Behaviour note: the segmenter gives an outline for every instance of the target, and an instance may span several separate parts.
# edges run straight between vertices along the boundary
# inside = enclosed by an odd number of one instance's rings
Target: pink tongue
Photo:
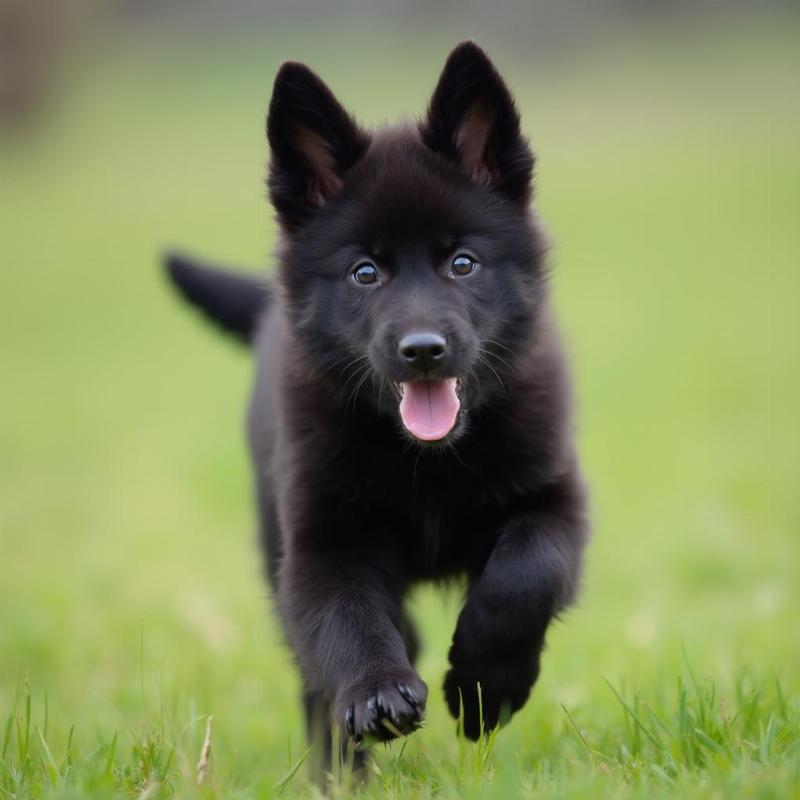
[[[453,378],[441,380],[420,380],[401,383],[402,395],[399,410],[404,425],[416,438],[425,441],[435,441],[443,438],[448,434],[455,424],[460,405],[456,392],[456,380]]]

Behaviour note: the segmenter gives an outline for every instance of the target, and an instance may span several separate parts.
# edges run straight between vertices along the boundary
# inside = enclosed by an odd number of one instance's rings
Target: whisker
[[[474,472],[474,468],[470,466],[462,459],[455,446],[452,442],[447,442],[446,445],[448,449],[464,468]]]
[[[352,364],[358,361],[368,358],[368,354],[361,354],[353,356],[351,353],[348,353],[336,360],[326,366],[327,370],[331,371],[340,364],[349,360],[348,365],[342,369],[347,369]]]
[[[366,361],[368,361],[368,355],[364,354],[354,358],[348,362],[346,366],[342,368],[339,372],[340,377],[344,378],[347,373],[348,372],[355,367],[359,366]]]
[[[364,368],[358,381],[351,395],[348,399],[346,408],[347,406],[348,410],[352,401],[353,409],[355,411],[357,396],[360,390],[370,375],[370,366],[368,363]]]
[[[508,352],[511,356],[515,356],[517,354],[511,348],[495,340],[491,339],[486,339],[484,340],[487,344],[491,344],[504,350]]]
[[[502,380],[500,376],[483,353],[479,351],[477,357],[481,363],[483,363],[493,374],[497,380],[500,386],[503,393],[507,393],[506,387]]]
[[[479,351],[498,360],[500,362],[508,369],[511,374],[516,374],[518,369],[501,356],[485,346],[479,346]],[[488,339],[484,341],[488,344],[493,344],[506,350],[513,355],[515,355],[509,348],[493,340]]]
[[[514,367],[507,361],[497,354],[490,351],[483,351],[488,355],[492,356],[504,365],[512,374],[516,374],[516,368]]]
[[[369,373],[370,369],[370,364],[366,364],[356,368],[343,384],[341,388],[343,394],[347,395],[347,400],[345,405],[346,411],[349,410],[350,401],[352,400],[355,393],[360,387],[362,382]],[[355,387],[351,392],[349,389],[350,385],[354,383]]]

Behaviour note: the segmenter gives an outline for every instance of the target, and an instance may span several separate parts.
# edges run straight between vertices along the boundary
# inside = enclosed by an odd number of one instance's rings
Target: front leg
[[[511,518],[503,525],[495,545],[482,571],[471,583],[467,601],[460,615],[449,656],[451,667],[445,678],[444,689],[450,711],[456,718],[462,709],[464,734],[473,741],[481,735],[481,719],[486,732],[523,706],[539,673],[539,663],[546,630],[552,618],[572,600],[576,591],[586,530],[582,491],[577,477],[569,476],[536,497],[527,511]]]
[[[319,693],[332,707],[334,720],[346,735],[357,741],[370,738],[385,740],[413,731],[422,722],[428,690],[411,665],[401,630],[401,602],[405,587],[396,560],[388,553],[362,548],[329,546],[324,549],[296,548],[287,553],[281,574],[280,602],[286,626],[306,682],[307,691]]]

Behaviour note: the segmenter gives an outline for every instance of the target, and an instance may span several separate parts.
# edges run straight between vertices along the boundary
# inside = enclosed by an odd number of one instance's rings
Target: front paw
[[[357,682],[342,692],[336,701],[337,716],[346,735],[358,743],[369,740],[388,741],[399,735],[406,735],[418,728],[423,720],[428,689],[425,683],[413,671],[402,675],[381,677]]]
[[[477,658],[470,660],[453,657],[451,652],[452,667],[446,675],[443,687],[450,712],[457,719],[463,710],[463,731],[465,736],[475,742],[483,732],[489,732],[500,723],[506,722],[510,716],[524,705],[539,671],[538,655],[532,655],[498,658]]]

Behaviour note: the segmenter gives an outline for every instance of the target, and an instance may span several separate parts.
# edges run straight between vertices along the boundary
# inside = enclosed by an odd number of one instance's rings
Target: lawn
[[[431,688],[427,725],[407,741],[376,750],[363,796],[376,798],[639,797],[800,797],[800,582],[799,429],[800,141],[798,17],[778,17],[740,26],[603,39],[587,49],[539,59],[489,46],[515,91],[538,155],[537,201],[553,237],[554,288],[578,386],[580,445],[592,489],[594,529],[580,603],[552,630],[539,684],[526,708],[500,734],[477,746],[457,739],[439,689],[459,602],[458,591],[419,590],[409,602],[426,642],[419,669]],[[305,749],[296,674],[271,615],[256,548],[242,421],[251,371],[248,353],[210,332],[174,299],[159,272],[158,252],[170,244],[253,268],[269,264],[276,230],[264,198],[264,113],[275,66],[289,56],[312,62],[361,119],[371,123],[421,111],[452,39],[403,33],[360,38],[347,48],[272,32],[265,39],[200,45],[126,42],[81,61],[39,129],[3,141],[0,157],[0,791],[3,797],[313,797],[301,762]],[[215,718],[208,777],[198,790],[194,779],[208,715]],[[413,42],[415,56],[402,72],[395,67]]]

